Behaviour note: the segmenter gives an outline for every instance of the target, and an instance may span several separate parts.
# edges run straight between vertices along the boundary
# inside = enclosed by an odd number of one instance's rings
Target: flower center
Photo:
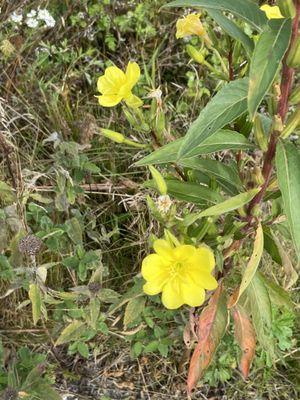
[[[175,264],[171,265],[170,270],[171,275],[174,277],[178,275],[181,271],[183,266],[183,263],[181,262],[176,262]]]

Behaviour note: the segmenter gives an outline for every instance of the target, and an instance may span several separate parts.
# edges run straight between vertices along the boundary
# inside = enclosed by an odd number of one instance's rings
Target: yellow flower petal
[[[193,254],[193,256],[189,261],[192,265],[192,267],[196,269],[200,268],[208,271],[208,272],[212,271],[215,266],[215,260],[214,255],[212,251],[209,247],[205,246],[200,246],[202,247],[197,248],[195,254]]]
[[[162,291],[162,302],[165,307],[169,309],[176,309],[180,307],[184,304],[184,301],[179,286],[175,280],[171,280],[165,284]]]
[[[158,255],[167,260],[172,260],[173,258],[173,253],[174,249],[170,244],[169,242],[163,239],[157,239],[153,244],[154,251],[158,254]]]
[[[196,307],[202,305],[205,300],[205,293],[204,288],[198,285],[191,285],[181,284],[181,290],[184,303],[192,307]]]
[[[145,294],[152,296],[157,294],[161,292],[162,290],[163,285],[162,285],[155,281],[151,281],[147,282],[143,285],[143,290]]]
[[[166,272],[166,263],[165,263],[163,258],[160,256],[156,254],[150,254],[143,260],[142,267],[142,275],[145,280],[153,280],[158,274]]]
[[[203,269],[189,269],[186,273],[186,274],[190,280],[191,284],[199,285],[201,287],[208,290],[213,290],[217,288],[218,284],[218,283],[214,277],[207,271]]]
[[[109,66],[105,71],[105,75],[104,75],[107,80],[108,83],[115,87],[119,87],[123,85],[125,83],[126,79],[124,72],[119,68],[115,66]]]
[[[117,95],[100,95],[102,96],[98,96],[99,104],[102,106],[107,107],[111,107],[117,105],[122,99],[123,98]]]
[[[105,75],[104,75],[100,77],[99,78],[97,82],[97,88],[100,93],[105,94],[115,94],[115,86],[110,83],[107,79]]]
[[[260,9],[265,12],[266,15],[268,19],[280,19],[285,17],[282,15],[278,6],[270,6],[266,4],[262,6],[261,5]]]
[[[125,101],[128,106],[132,108],[137,108],[142,106],[143,104],[142,100],[138,97],[132,94],[129,95],[129,96],[125,98]]]
[[[176,24],[177,31],[176,32],[176,38],[181,38],[192,35],[203,36],[206,34],[205,30],[200,20],[200,14],[190,14],[185,17],[181,19],[178,20]]]
[[[181,245],[177,247],[173,250],[173,251],[175,259],[182,261],[180,262],[184,262],[186,261],[190,258],[194,256],[196,252],[196,248],[194,246],[190,245]]]
[[[138,81],[140,77],[140,69],[139,65],[135,62],[129,62],[127,66],[125,74],[126,76],[126,80],[127,84],[131,85],[131,89]]]

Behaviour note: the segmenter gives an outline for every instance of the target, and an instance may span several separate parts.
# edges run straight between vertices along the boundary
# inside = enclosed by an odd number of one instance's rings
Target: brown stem
[[[233,49],[232,42],[230,42],[230,47],[228,55],[228,62],[229,76],[229,80],[232,81],[234,80],[234,76],[233,59]]]

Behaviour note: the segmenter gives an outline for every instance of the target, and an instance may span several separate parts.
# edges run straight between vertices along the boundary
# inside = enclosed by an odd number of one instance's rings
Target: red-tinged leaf
[[[210,300],[208,305],[202,312],[199,318],[198,327],[198,342],[191,359],[187,382],[188,393],[190,393],[195,386],[198,380],[202,377],[205,370],[211,362],[218,345],[226,329],[228,318],[228,314],[226,302],[226,297],[222,287],[222,285],[220,285]]]
[[[254,329],[250,319],[246,312],[242,307],[238,305],[233,308],[234,327],[235,331],[235,337],[242,351],[242,355],[240,361],[240,369],[244,378],[247,379],[252,361],[255,355],[256,341],[256,337]]]

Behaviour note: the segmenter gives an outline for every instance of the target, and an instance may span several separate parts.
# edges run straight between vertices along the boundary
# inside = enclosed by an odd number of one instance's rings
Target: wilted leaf
[[[226,297],[222,287],[222,285],[220,285],[211,298],[207,307],[202,312],[199,318],[198,327],[198,336],[199,340],[191,359],[188,376],[187,384],[188,392],[190,393],[200,378],[202,377],[205,370],[210,364],[220,341],[226,330],[228,315],[226,304]]]
[[[289,293],[276,283],[275,282],[268,279],[264,276],[262,276],[264,283],[267,288],[270,297],[271,303],[276,305],[280,307],[282,306],[286,307],[291,310],[293,310],[293,303],[291,300]]]
[[[41,316],[41,310],[42,302],[41,295],[39,287],[35,283],[31,284],[30,283],[28,295],[32,305],[32,313],[34,325],[36,325]]]
[[[73,341],[77,340],[81,335],[83,332],[85,328],[85,323],[77,320],[73,320],[68,326],[64,328],[60,335],[55,344],[56,346],[59,345]]]
[[[233,312],[235,333],[235,337],[242,351],[242,355],[240,361],[240,367],[242,374],[245,379],[248,377],[249,372],[252,361],[255,355],[256,342],[256,338],[254,329],[250,319],[245,310],[240,306],[238,305],[233,308]]]

